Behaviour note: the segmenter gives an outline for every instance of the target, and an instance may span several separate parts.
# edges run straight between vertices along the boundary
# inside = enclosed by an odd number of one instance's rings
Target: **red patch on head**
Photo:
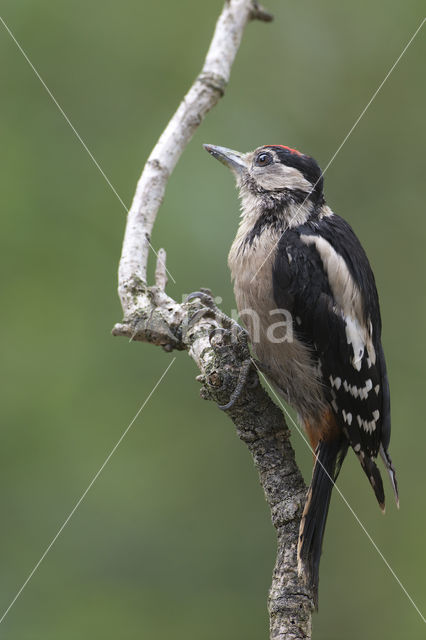
[[[279,147],[285,149],[291,153],[292,154],[299,155],[299,156],[303,155],[302,153],[297,150],[284,145],[268,145],[266,146],[273,147]]]

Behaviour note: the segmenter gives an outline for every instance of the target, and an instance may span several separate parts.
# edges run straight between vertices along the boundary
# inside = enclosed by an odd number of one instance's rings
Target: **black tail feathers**
[[[398,486],[396,478],[396,472],[389,454],[382,444],[380,447],[380,454],[388,472],[391,482],[394,493],[396,504],[399,509],[399,501]]]
[[[358,445],[353,448],[372,487],[380,507],[383,513],[385,512],[385,498],[383,484],[381,474],[373,458],[370,456],[363,453]],[[398,488],[395,469],[387,449],[381,443],[379,452],[390,478],[397,506],[399,509],[399,501]]]
[[[324,532],[332,490],[347,452],[348,448],[348,440],[343,437],[328,441],[320,441],[316,450],[316,461],[314,466],[311,484],[308,491],[306,502],[300,525],[298,551],[299,572],[311,586],[313,593],[315,607],[318,607],[319,566]]]
[[[372,487],[380,507],[383,513],[385,510],[385,498],[383,484],[381,474],[374,460],[370,457],[366,455],[358,455],[362,467]]]

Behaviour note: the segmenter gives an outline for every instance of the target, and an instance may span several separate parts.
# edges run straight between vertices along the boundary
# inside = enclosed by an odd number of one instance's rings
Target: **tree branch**
[[[163,198],[168,179],[184,149],[207,113],[220,99],[229,80],[231,68],[246,25],[252,18],[268,22],[273,18],[253,0],[227,0],[216,25],[214,34],[203,68],[160,137],[143,169],[128,216],[119,269],[119,294],[125,319],[113,328],[113,334],[158,345],[169,351],[175,349],[188,351],[201,373],[197,379],[203,383],[202,396],[225,406],[238,384],[241,368],[247,369],[250,356],[246,335],[236,323],[217,309],[208,291],[204,290],[180,304],[167,295],[165,290],[167,281],[166,254],[162,248],[158,253],[154,287],[147,284],[147,264],[152,228]],[[256,371],[250,370],[249,384],[245,384],[237,400],[227,411],[235,425],[239,436],[249,449],[255,463],[277,533],[278,546],[276,563],[269,598],[270,640],[305,640],[311,637],[312,594],[298,576],[296,554],[299,523],[305,498],[306,488],[296,462],[289,438],[290,433],[281,412],[260,384]]]

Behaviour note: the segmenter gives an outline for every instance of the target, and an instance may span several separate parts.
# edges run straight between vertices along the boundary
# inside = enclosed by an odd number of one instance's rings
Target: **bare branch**
[[[155,274],[155,279],[156,285],[161,291],[165,291],[167,283],[166,253],[166,251],[162,247],[158,252],[157,259]]]
[[[147,260],[150,246],[149,242],[156,215],[162,202],[167,181],[184,149],[207,113],[218,101],[223,94],[229,80],[232,65],[239,47],[244,29],[253,12],[253,0],[230,0],[225,6],[218,20],[212,41],[201,72],[186,95],[155,146],[148,159],[138,184],[128,217],[119,269],[119,294],[125,314],[132,302],[127,296],[129,282],[135,276],[147,283]]]
[[[158,252],[154,286],[147,286],[147,264],[152,228],[164,195],[167,181],[185,147],[209,110],[219,101],[229,80],[231,68],[246,25],[252,19],[269,21],[272,17],[253,0],[227,0],[217,23],[212,41],[202,70],[165,129],[149,157],[140,178],[128,217],[119,269],[119,294],[125,318],[113,328],[112,334],[161,346],[166,350],[187,350],[201,372],[197,379],[202,385],[201,393],[204,398],[213,400],[223,407],[235,424],[239,437],[245,442],[253,457],[277,533],[278,544],[277,557],[269,598],[270,640],[309,640],[311,632],[312,593],[298,576],[296,554],[299,524],[305,498],[306,487],[296,463],[289,439],[290,434],[281,412],[259,383],[256,371],[250,369],[250,353],[245,332],[217,308],[208,290],[201,290],[180,304],[167,295],[165,289],[167,281],[166,252],[162,249]]]
[[[265,22],[269,22],[273,21],[273,15],[267,11],[264,7],[260,5],[256,2],[253,2],[253,7],[250,15],[250,19],[255,20],[263,21]]]

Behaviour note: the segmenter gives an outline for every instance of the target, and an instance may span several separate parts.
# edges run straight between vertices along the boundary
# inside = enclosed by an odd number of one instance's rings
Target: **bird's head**
[[[282,145],[267,145],[245,154],[223,147],[206,144],[204,148],[214,157],[227,166],[234,173],[243,203],[243,209],[256,209],[258,213],[265,210],[284,208],[288,205],[303,205],[311,210],[324,203],[323,190],[323,179],[321,170],[313,158],[298,151]]]

